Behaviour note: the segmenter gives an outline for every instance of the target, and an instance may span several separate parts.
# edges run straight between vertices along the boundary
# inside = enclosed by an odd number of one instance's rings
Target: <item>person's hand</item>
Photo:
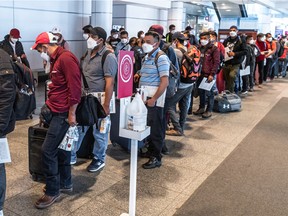
[[[108,115],[110,114],[110,106],[108,105],[103,104],[103,108],[107,116]]]
[[[213,76],[211,75],[209,75],[207,79],[207,80],[210,84],[211,81],[213,81]]]
[[[156,100],[152,98],[151,98],[147,100],[146,101],[146,105],[149,107],[154,107],[156,103]]]
[[[231,51],[229,53],[228,51],[228,56],[231,57],[235,56],[235,53]]]
[[[72,127],[77,125],[76,118],[76,114],[75,113],[71,113],[69,112],[68,118],[68,122],[71,127],[72,125]]]
[[[137,83],[139,81],[140,77],[140,75],[136,73],[134,76],[134,82]]]

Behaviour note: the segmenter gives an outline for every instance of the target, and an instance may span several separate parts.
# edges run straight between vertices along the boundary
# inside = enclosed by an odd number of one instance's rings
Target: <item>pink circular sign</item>
[[[131,79],[133,72],[133,62],[130,56],[129,55],[125,55],[122,59],[120,63],[120,76],[123,82],[127,83]]]

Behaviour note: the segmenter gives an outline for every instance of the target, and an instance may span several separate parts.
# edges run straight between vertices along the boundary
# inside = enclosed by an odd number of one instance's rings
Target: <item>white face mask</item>
[[[147,43],[143,43],[142,46],[142,50],[143,48],[144,53],[149,53],[154,49],[153,45]]]
[[[202,46],[206,46],[209,42],[209,40],[200,40],[200,42]]]
[[[255,42],[253,39],[249,41],[249,44],[254,44]]]
[[[145,35],[146,34],[141,34],[141,38],[144,39]]]
[[[265,37],[261,37],[263,38],[260,38],[260,41],[264,42],[265,41]]]
[[[115,39],[117,39],[118,38],[118,34],[114,34],[113,37]]]
[[[272,41],[272,38],[267,38],[267,41],[270,42]]]
[[[15,38],[11,38],[11,40],[14,44],[19,40]]]
[[[84,32],[83,37],[86,41],[89,37],[90,36],[86,33],[85,34]]]
[[[89,37],[87,40],[87,48],[89,49],[93,49],[98,45],[99,45],[93,38]]]
[[[48,62],[50,61],[50,58],[46,52],[41,52],[40,57],[44,60]]]
[[[231,32],[229,33],[231,37],[233,37],[237,36],[237,32],[233,31],[229,31]]]
[[[175,30],[172,30],[171,33],[174,34],[175,32]]]
[[[183,44],[185,46],[187,46],[188,42],[186,39]]]
[[[121,38],[121,43],[125,44],[129,41],[128,40],[127,38],[123,38],[122,40]]]

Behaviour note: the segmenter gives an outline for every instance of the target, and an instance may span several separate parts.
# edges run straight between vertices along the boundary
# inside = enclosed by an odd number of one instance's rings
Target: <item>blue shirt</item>
[[[139,85],[142,86],[159,86],[160,82],[160,78],[164,76],[169,76],[170,61],[168,57],[165,55],[161,55],[158,59],[158,63],[157,61],[158,69],[156,66],[155,62],[155,58],[157,54],[160,50],[160,47],[153,52],[151,56],[146,55],[140,71],[140,81]]]

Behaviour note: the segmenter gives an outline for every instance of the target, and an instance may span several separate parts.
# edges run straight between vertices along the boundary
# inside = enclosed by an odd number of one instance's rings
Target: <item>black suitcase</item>
[[[110,114],[111,123],[110,134],[110,140],[113,146],[120,145],[121,147],[129,152],[130,152],[131,148],[131,140],[127,138],[121,137],[119,135],[119,129],[120,111],[120,100],[116,99],[118,100],[115,100],[116,113]],[[139,141],[138,144],[138,148],[140,148],[144,147],[144,141]]]
[[[28,153],[29,167],[29,171],[34,181],[42,181],[45,179],[44,175],[42,171],[42,145],[45,139],[48,129],[49,128],[40,127],[38,123],[37,125],[31,126],[29,127],[28,132]]]

